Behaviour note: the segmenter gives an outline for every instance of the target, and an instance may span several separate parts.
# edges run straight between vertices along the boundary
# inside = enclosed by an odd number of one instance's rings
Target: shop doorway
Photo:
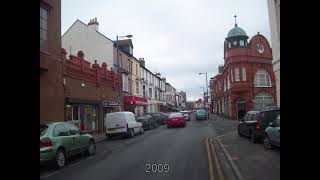
[[[242,119],[246,113],[247,112],[246,109],[246,101],[242,99],[238,99],[236,104],[237,108],[237,120]]]
[[[111,107],[104,107],[103,110],[103,123],[102,121],[103,127],[103,132],[105,133],[106,132],[106,128],[105,124],[106,120],[106,114],[110,113],[115,112],[115,108]]]

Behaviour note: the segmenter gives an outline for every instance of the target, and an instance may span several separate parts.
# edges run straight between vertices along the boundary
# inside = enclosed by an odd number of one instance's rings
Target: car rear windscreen
[[[198,110],[197,113],[200,114],[206,114],[206,111],[202,110]]]
[[[44,135],[47,131],[48,130],[48,126],[46,125],[40,125],[40,136]]]
[[[141,121],[145,121],[147,119],[144,117],[141,117],[137,118],[137,121],[140,122]]]
[[[182,117],[182,113],[174,113],[170,114],[169,118],[173,118]]]

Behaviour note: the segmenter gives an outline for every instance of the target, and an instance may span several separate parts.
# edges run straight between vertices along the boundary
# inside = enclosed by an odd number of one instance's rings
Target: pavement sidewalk
[[[222,135],[230,132],[237,131],[237,129],[238,121],[229,119],[227,118],[222,117],[216,114],[210,114],[210,118],[211,122],[213,125],[218,135]]]
[[[96,143],[99,143],[106,140],[106,136],[105,133],[96,133],[98,134],[94,134],[93,136],[95,140]]]

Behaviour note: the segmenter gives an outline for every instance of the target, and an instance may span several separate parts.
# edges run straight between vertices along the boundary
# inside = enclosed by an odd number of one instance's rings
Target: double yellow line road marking
[[[215,150],[212,139],[207,137],[206,136],[205,141],[206,147],[208,159],[209,172],[210,180],[214,180],[216,176],[219,180],[223,180],[225,179],[223,174],[222,171],[219,160],[218,161],[217,153]]]

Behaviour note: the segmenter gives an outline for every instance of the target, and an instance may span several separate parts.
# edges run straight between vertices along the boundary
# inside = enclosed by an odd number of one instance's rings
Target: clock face
[[[257,50],[259,53],[263,53],[264,52],[264,48],[262,44],[261,43],[257,43],[256,46]]]

